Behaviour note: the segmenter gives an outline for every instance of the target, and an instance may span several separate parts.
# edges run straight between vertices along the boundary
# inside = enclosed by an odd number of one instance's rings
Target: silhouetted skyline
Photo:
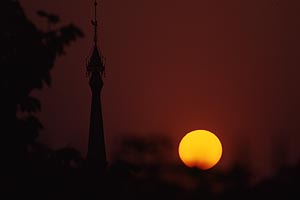
[[[127,135],[139,135],[150,136],[156,133],[166,134],[171,140],[173,145],[172,158],[177,156],[177,144],[183,135],[194,129],[207,129],[217,134],[224,146],[224,154],[217,168],[226,169],[238,158],[245,159],[258,175],[261,170],[276,167],[273,162],[275,146],[281,141],[286,147],[285,163],[295,164],[299,157],[299,99],[299,64],[297,47],[299,42],[299,21],[298,12],[300,5],[297,1],[255,0],[250,2],[231,0],[222,2],[214,1],[139,1],[135,0],[128,2],[102,0],[99,6],[99,36],[102,50],[106,58],[107,76],[103,90],[103,112],[109,160],[114,157],[114,152],[118,142]],[[60,1],[49,1],[37,2],[33,0],[21,0],[27,14],[39,27],[47,29],[47,22],[37,18],[35,12],[40,9],[57,14],[66,22],[71,21],[77,24],[87,36],[74,44],[63,58],[57,60],[52,71],[53,79],[51,88],[36,93],[41,99],[43,109],[39,115],[44,126],[44,130],[41,135],[41,140],[54,147],[73,146],[85,154],[87,147],[87,138],[90,104],[90,92],[84,74],[84,59],[91,50],[92,33],[90,31],[90,19],[94,17],[90,2],[82,1],[73,2],[72,6]],[[241,148],[249,153],[238,153]]]
[[[70,23],[66,25],[60,24],[65,18],[42,9],[37,13],[47,24],[47,30],[41,30],[29,20],[16,0],[2,0],[0,9],[3,21],[0,33],[1,44],[0,49],[0,64],[4,73],[0,78],[1,97],[0,102],[1,109],[0,128],[2,145],[1,154],[1,195],[8,199],[54,200],[61,199],[87,200],[100,199],[142,199],[146,200],[161,199],[205,199],[209,200],[246,199],[299,199],[299,184],[300,160],[293,165],[288,165],[288,144],[284,139],[272,141],[274,149],[270,157],[278,168],[272,176],[256,182],[251,181],[258,175],[256,170],[252,169],[247,146],[247,140],[239,143],[238,153],[231,155],[236,161],[227,169],[221,165],[210,170],[200,170],[196,168],[189,168],[180,162],[173,162],[174,143],[169,134],[154,133],[148,134],[128,133],[122,138],[115,139],[113,147],[115,152],[113,159],[109,162],[105,173],[98,174],[84,165],[89,158],[84,157],[78,149],[65,145],[59,148],[53,148],[45,137],[41,138],[44,133],[50,134],[58,141],[64,141],[69,139],[63,132],[42,132],[43,128],[47,128],[44,117],[37,114],[47,112],[49,100],[44,104],[44,94],[39,97],[32,96],[32,91],[37,90],[45,91],[46,86],[52,87],[55,82],[55,74],[50,73],[57,67],[57,60],[66,58],[68,54],[85,35],[76,24]],[[91,98],[98,102],[95,110],[100,108],[99,103],[99,97],[102,84],[100,77],[105,67],[99,64],[100,60],[89,60],[96,61],[97,65],[87,65],[92,72],[91,82],[90,86],[97,98]],[[53,111],[59,111],[59,115],[65,116],[70,113],[58,106]],[[65,90],[66,97],[73,103],[78,99],[71,97],[69,90]],[[63,97],[57,94],[57,99],[63,101]],[[68,127],[67,119],[64,119],[64,126]],[[73,109],[73,116],[79,110]],[[136,100],[133,105],[139,104]],[[69,70],[69,76],[73,71]],[[182,116],[179,112],[177,117]],[[97,24],[95,19],[93,25]]]

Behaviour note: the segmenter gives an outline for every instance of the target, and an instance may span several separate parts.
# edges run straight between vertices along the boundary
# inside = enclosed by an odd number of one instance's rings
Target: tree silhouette
[[[27,155],[29,144],[33,148],[40,131],[43,127],[34,113],[41,111],[41,106],[40,101],[36,98],[29,95],[35,89],[42,89],[45,85],[50,86],[51,82],[50,70],[52,69],[56,58],[65,54],[65,47],[78,38],[83,36],[81,30],[72,24],[45,31],[38,29],[25,15],[18,1],[12,0],[3,0],[1,3],[1,25],[0,38],[1,42],[0,49],[0,57],[1,73],[0,82],[1,98],[0,102],[1,110],[1,125],[0,127],[2,140],[4,144],[4,159],[9,166],[17,165],[23,162]],[[38,11],[39,16],[48,18],[48,23],[55,24],[59,23],[59,17],[42,11]]]

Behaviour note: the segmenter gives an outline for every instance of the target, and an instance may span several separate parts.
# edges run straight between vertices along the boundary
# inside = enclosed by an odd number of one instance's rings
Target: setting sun
[[[203,170],[209,169],[216,165],[219,161],[222,155],[222,146],[220,141],[217,136],[210,132],[206,130],[196,130],[190,132],[184,136],[180,142],[178,150],[180,158],[186,166],[191,167],[196,167]]]

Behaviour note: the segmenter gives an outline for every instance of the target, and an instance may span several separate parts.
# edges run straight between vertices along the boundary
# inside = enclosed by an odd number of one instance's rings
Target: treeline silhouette
[[[179,162],[168,162],[166,155],[168,155],[171,147],[168,139],[157,136],[141,138],[134,137],[125,139],[119,145],[120,149],[116,152],[116,156],[113,162],[109,163],[105,174],[100,174],[92,172],[84,166],[85,160],[75,149],[64,148],[60,150],[53,150],[41,145],[35,151],[28,154],[28,158],[21,171],[11,171],[18,177],[14,179],[6,179],[5,191],[9,193],[11,197],[18,197],[34,199],[91,199],[160,199],[209,199],[213,200],[242,199],[257,199],[268,198],[297,199],[299,196],[299,183],[298,185],[300,164],[293,166],[282,166],[275,175],[271,177],[254,184],[251,181],[251,171],[246,167],[237,163],[227,171],[219,171],[216,167],[210,170],[204,171],[194,168],[188,168]]]
[[[1,89],[1,128],[1,187],[3,199],[43,199],[47,200],[72,199],[172,199],[255,199],[267,198],[299,199],[298,185],[300,164],[293,166],[287,166],[283,165],[277,174],[256,184],[251,184],[251,172],[244,166],[237,163],[229,171],[223,172],[216,169],[205,171],[188,168],[179,162],[175,163],[168,160],[172,146],[168,139],[161,136],[154,136],[149,138],[135,137],[124,138],[120,144],[113,162],[109,164],[105,174],[94,174],[85,167],[85,159],[78,150],[66,147],[58,150],[52,149],[37,141],[39,134],[43,127],[35,114],[41,110],[40,100],[30,96],[30,92],[35,89],[42,89],[44,85],[51,85],[50,71],[53,67],[55,59],[65,53],[64,48],[84,34],[73,24],[56,28],[60,17],[39,10],[38,15],[45,18],[49,25],[49,31],[41,31],[27,19],[18,1],[10,0],[1,0],[1,4],[0,59],[2,74],[0,79]]]

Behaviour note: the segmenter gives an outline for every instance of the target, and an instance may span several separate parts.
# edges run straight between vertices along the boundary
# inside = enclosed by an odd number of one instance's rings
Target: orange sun
[[[184,136],[180,142],[178,150],[180,158],[186,166],[191,167],[196,167],[203,170],[209,169],[216,165],[219,161],[222,155],[222,146],[220,141],[217,136],[210,132],[206,130],[196,130],[191,132],[190,132]]]

